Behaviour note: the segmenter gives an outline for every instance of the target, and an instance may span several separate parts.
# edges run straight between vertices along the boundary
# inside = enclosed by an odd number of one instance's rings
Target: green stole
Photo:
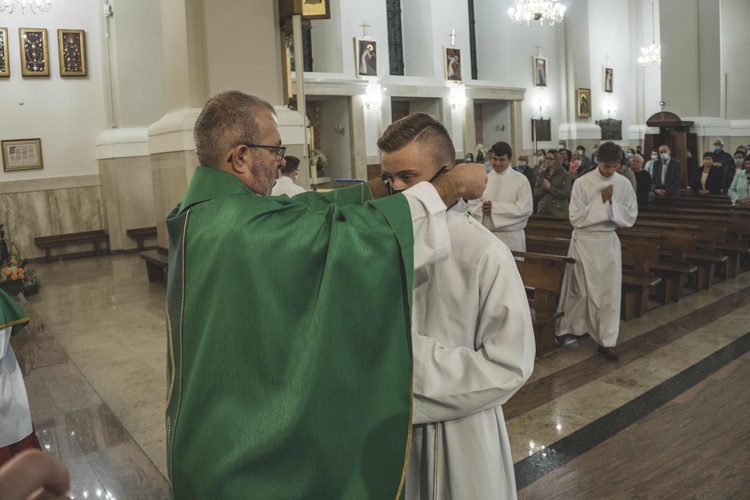
[[[325,193],[304,193],[293,197],[262,197],[252,192],[230,173],[198,166],[183,200],[167,218],[170,246],[167,299],[168,321],[167,451],[169,476],[175,498],[319,498],[324,499],[395,498],[402,495],[411,434],[412,368],[410,327],[413,266],[413,235],[408,204],[402,195],[371,201],[367,187],[360,185]]]
[[[30,320],[15,302],[4,290],[0,289],[0,329],[11,327],[11,336],[14,336],[27,326]]]

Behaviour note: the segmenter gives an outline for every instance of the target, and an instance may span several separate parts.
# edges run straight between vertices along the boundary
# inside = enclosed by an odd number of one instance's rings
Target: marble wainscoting
[[[165,220],[167,216],[171,211],[182,199],[192,176],[198,163],[197,157],[194,151],[178,151],[170,152],[151,154],[151,165],[153,185],[154,207],[159,246],[165,248],[169,246]]]
[[[102,197],[104,202],[104,212],[109,232],[112,249],[116,250],[137,248],[136,241],[126,235],[126,230],[154,226],[157,219],[163,219],[166,215],[161,214],[157,217],[154,210],[154,194],[151,167],[151,159],[148,155],[137,157],[107,158],[98,160],[101,180]],[[154,245],[155,241],[145,240],[146,245]]]
[[[46,179],[38,181],[14,181],[0,184],[0,212],[2,216],[0,223],[5,224],[5,236],[17,245],[21,256],[25,258],[44,257],[44,252],[36,247],[33,241],[35,237],[70,233],[102,229],[106,227],[104,223],[102,196],[98,175],[54,179]],[[92,245],[72,245],[65,248],[65,253],[88,251],[92,250]]]

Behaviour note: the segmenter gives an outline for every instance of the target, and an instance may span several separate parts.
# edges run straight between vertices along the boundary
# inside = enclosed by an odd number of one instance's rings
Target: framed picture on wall
[[[552,134],[551,133],[551,119],[536,119],[532,118],[531,136],[532,141],[551,141]]]
[[[535,86],[546,87],[547,85],[547,59],[543,57],[537,56],[532,57],[533,66],[534,84]]]
[[[370,39],[363,39],[355,38],[356,68],[356,74],[358,77],[365,76],[377,76],[377,41]]]
[[[19,33],[22,71],[22,76],[50,76],[48,49],[47,29],[25,28],[20,28]]]
[[[577,117],[582,118],[586,118],[591,117],[591,93],[590,89],[580,88],[577,91]]]
[[[87,76],[85,44],[85,34],[84,30],[72,30],[58,29],[58,45],[60,68],[60,75],[64,77],[71,76]]]
[[[461,49],[451,47],[449,48],[445,48],[445,55],[444,59],[445,75],[446,80],[459,82],[462,81],[462,72]]]
[[[24,170],[39,169],[43,169],[43,164],[41,144],[41,139],[35,139],[2,140],[1,144],[2,150],[3,167],[5,172]]]
[[[603,84],[604,92],[609,93],[613,93],[613,68],[603,67]]]
[[[10,75],[9,57],[8,48],[8,28],[0,28],[0,77],[9,77]]]

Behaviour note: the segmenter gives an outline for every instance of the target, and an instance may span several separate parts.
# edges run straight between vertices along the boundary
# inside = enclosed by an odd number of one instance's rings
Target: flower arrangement
[[[11,241],[4,239],[4,232],[0,223],[0,288],[13,297],[21,293],[27,296],[38,292],[41,287],[41,283],[36,276],[33,270],[26,268],[27,260],[21,260],[17,253],[11,253],[8,248],[9,243],[17,252],[17,247]]]
[[[474,158],[477,163],[483,163],[487,160],[488,156],[488,152],[483,144],[477,144],[475,150]]]
[[[325,176],[328,164],[328,160],[325,154],[321,151],[317,149],[313,149],[311,155],[311,165],[314,165],[318,176]]]

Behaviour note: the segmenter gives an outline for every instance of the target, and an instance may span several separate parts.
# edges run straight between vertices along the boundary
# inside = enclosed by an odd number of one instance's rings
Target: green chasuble
[[[0,329],[11,327],[11,336],[15,335],[28,325],[30,320],[11,297],[4,291],[0,288]]]
[[[323,194],[305,193],[293,197],[262,197],[252,192],[230,173],[198,166],[183,200],[167,219],[170,242],[168,285],[168,361],[167,442],[169,475],[175,498],[394,499],[402,493],[411,428],[412,368],[410,332],[413,261],[413,236],[408,202],[401,195],[370,202],[368,189],[361,185]]]

